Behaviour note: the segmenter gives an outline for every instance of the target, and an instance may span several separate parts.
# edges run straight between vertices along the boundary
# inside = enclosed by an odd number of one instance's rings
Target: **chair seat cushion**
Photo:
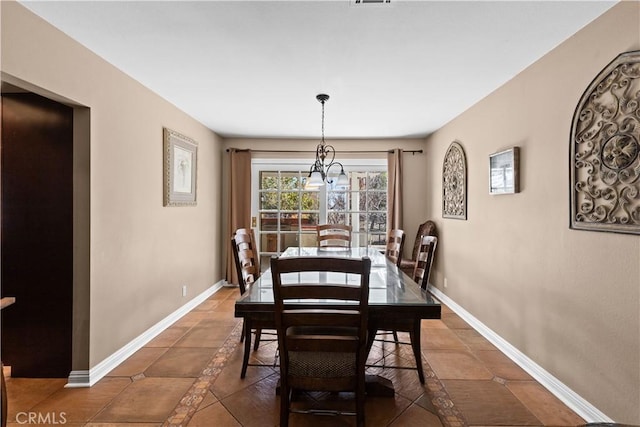
[[[307,352],[289,351],[289,375],[296,376],[322,378],[331,378],[350,377],[355,375],[356,371],[356,358],[354,353],[318,352]]]

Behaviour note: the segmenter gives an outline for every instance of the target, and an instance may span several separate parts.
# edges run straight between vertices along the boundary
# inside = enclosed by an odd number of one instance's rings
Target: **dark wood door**
[[[16,296],[16,303],[2,311],[2,362],[12,367],[12,377],[67,377],[71,370],[73,272],[73,110],[69,107],[31,93],[2,94],[1,188],[1,284],[2,296]]]

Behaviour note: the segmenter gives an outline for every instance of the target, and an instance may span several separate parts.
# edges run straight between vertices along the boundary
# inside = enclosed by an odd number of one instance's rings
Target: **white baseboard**
[[[516,348],[493,331],[456,303],[440,290],[430,285],[429,289],[435,297],[445,304],[477,331],[554,395],[588,423],[596,422],[605,423],[613,423],[614,421],[588,402]]]
[[[224,286],[225,281],[222,280],[200,294],[169,315],[108,357],[89,370],[83,370],[71,371],[68,378],[68,382],[65,387],[68,388],[91,387],[113,369],[171,325]]]

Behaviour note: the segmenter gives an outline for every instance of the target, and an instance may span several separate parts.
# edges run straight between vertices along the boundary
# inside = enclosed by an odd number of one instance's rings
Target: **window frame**
[[[269,257],[273,255],[279,255],[282,251],[268,252],[263,252],[262,238],[265,233],[261,228],[260,215],[260,172],[264,171],[291,172],[302,172],[301,176],[304,177],[311,164],[312,160],[306,159],[290,159],[252,158],[251,203],[252,226],[255,230],[259,251],[262,257]],[[388,173],[387,159],[377,158],[360,158],[358,159],[340,159],[346,172],[384,172]],[[320,188],[319,214],[320,222],[323,223],[328,218],[327,185]],[[369,246],[369,230],[362,231],[354,230],[354,241],[362,241],[358,236],[365,235],[364,240]],[[278,226],[277,232],[278,236],[275,249],[280,249],[281,243],[280,237],[281,231]],[[361,215],[359,209],[354,212],[347,209],[348,215]],[[298,241],[301,235],[305,234],[300,228],[296,233]],[[354,189],[348,189],[350,195]]]

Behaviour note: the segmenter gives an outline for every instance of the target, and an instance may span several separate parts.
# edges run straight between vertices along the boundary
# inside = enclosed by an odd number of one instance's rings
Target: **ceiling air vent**
[[[391,0],[353,0],[354,5],[376,5],[389,4]]]

